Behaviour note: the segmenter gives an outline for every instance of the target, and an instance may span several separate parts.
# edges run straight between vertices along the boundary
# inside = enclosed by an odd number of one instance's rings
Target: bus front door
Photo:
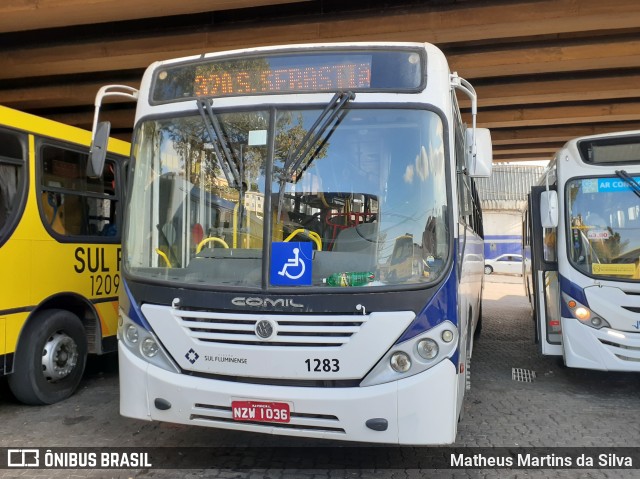
[[[531,274],[533,294],[532,302],[536,333],[535,338],[543,355],[562,355],[560,303],[560,290],[557,261],[558,249],[556,238],[557,228],[542,228],[540,207],[541,203],[541,193],[546,191],[546,187],[539,187],[532,187],[529,199],[528,214],[531,251]]]

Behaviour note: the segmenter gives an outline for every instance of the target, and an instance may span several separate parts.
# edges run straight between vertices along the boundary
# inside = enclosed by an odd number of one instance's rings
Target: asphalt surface
[[[251,479],[300,478],[449,478],[537,477],[640,478],[640,469],[596,469],[580,470],[551,467],[543,469],[421,469],[415,461],[399,462],[391,449],[380,448],[375,468],[329,468],[327,458],[320,452],[327,442],[279,437],[134,420],[119,416],[117,359],[114,355],[90,360],[83,383],[76,394],[64,402],[46,407],[30,407],[15,403],[4,384],[0,383],[0,448],[47,447],[212,447],[251,446],[242,450],[242,460],[214,469],[163,469],[146,468],[125,470],[57,469],[0,469],[0,478],[174,478],[247,478]],[[487,275],[483,307],[483,332],[474,349],[472,364],[472,386],[465,399],[464,414],[459,426],[456,447],[464,448],[483,447],[525,447],[554,448],[558,447],[597,448],[640,446],[640,374],[612,373],[564,368],[557,359],[540,357],[533,341],[533,324],[528,303],[524,295],[520,276]],[[251,456],[266,448],[282,449],[286,446],[314,446],[319,452],[314,463],[305,462],[299,470],[288,461],[265,465]],[[512,377],[513,367],[536,376],[531,382],[516,381]],[[425,449],[416,449],[415,454],[423,454]]]

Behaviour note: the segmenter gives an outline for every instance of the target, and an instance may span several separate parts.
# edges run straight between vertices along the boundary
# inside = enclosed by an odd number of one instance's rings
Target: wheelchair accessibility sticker
[[[278,286],[283,286],[312,285],[312,244],[308,242],[276,242],[272,244],[272,251],[270,275],[270,284]]]

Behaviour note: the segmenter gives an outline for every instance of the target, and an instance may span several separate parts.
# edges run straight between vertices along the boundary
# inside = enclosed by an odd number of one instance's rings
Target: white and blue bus
[[[476,95],[470,84],[450,71],[444,55],[433,45],[412,43],[346,43],[268,47],[210,54],[155,63],[147,69],[138,92],[103,87],[96,104],[109,95],[129,95],[137,100],[122,268],[124,280],[119,331],[121,413],[132,418],[286,435],[384,443],[441,444],[454,442],[468,375],[474,333],[480,320],[483,277],[482,216],[473,178],[491,173],[490,132],[475,127]],[[473,127],[462,123],[456,92],[471,98]]]
[[[524,224],[524,248],[530,252],[532,260],[531,273],[525,277],[525,286],[533,306],[537,340],[543,355],[562,356],[567,366],[586,369],[620,371],[640,371],[640,131],[583,137],[571,140],[560,149],[544,173],[539,186],[532,187]]]

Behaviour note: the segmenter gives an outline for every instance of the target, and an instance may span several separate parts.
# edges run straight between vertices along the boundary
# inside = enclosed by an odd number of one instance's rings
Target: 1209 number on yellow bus
[[[121,256],[121,247],[111,248],[102,246],[88,247],[81,246],[76,248],[74,255],[75,259],[74,269],[76,273],[81,274],[86,272],[90,272],[91,296],[104,296],[117,295],[119,290],[120,282],[120,276],[119,272]]]

